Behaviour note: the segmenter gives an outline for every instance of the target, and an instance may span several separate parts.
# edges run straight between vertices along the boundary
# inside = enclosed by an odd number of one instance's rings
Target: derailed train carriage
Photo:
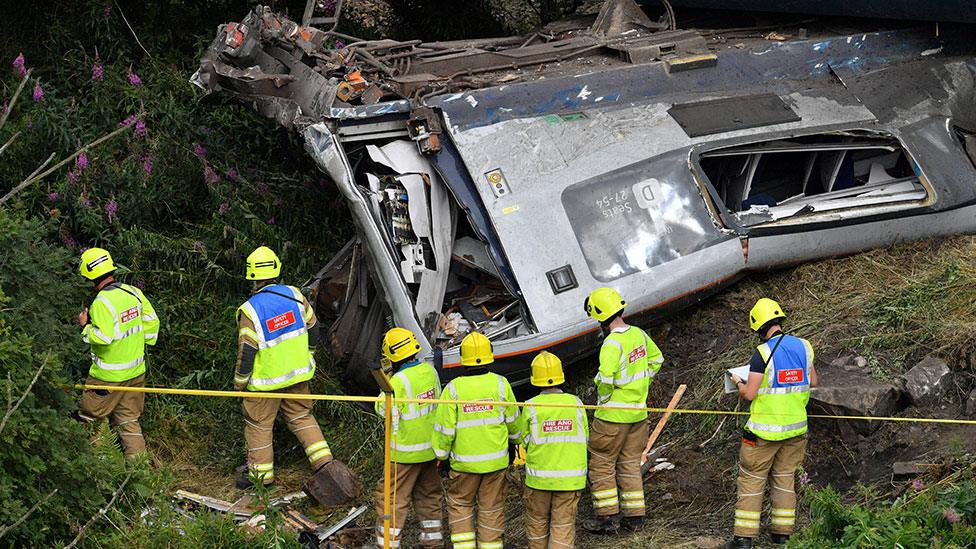
[[[358,41],[335,50],[334,32],[287,20],[259,6],[241,22],[222,26],[193,81],[213,94],[243,101],[302,135],[307,152],[342,192],[356,227],[356,236],[322,271],[314,282],[320,305],[333,309],[332,346],[352,382],[366,383],[368,365],[376,362],[381,334],[392,323],[412,329],[446,379],[458,371],[460,338],[474,329],[493,340],[499,370],[516,383],[526,380],[533,353],[547,348],[571,363],[594,351],[600,334],[581,308],[585,296],[597,286],[614,286],[628,299],[630,320],[642,325],[664,309],[692,304],[746,273],[923,238],[976,231],[975,48],[965,33],[931,26],[841,34],[803,28],[806,38],[735,36],[742,29],[675,29],[672,20],[653,21],[630,2],[610,1],[596,17],[555,24],[529,36],[452,42]]]

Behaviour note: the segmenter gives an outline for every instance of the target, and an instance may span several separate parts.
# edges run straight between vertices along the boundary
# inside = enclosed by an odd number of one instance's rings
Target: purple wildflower
[[[89,165],[89,160],[85,152],[81,152],[76,158],[75,165],[78,170],[82,170],[86,169]]]
[[[54,191],[52,191],[48,193],[47,197],[49,201],[55,201],[59,199],[60,197],[59,193]]]
[[[257,185],[257,189],[259,193],[264,194],[268,192],[268,186],[266,183],[262,182]]]
[[[224,202],[219,205],[218,209],[218,213],[221,215],[225,215],[226,214],[230,211],[231,207],[229,203],[228,202]]]
[[[336,0],[324,0],[320,5],[323,12],[328,15],[333,15],[336,7]]]
[[[107,4],[104,8],[103,13],[103,17],[107,19],[108,18],[112,15],[112,8],[110,4]]]
[[[150,156],[146,155],[142,160],[142,168],[145,175],[151,175],[153,170],[153,164],[152,160]]]
[[[193,249],[196,251],[202,251],[206,248],[203,242],[199,240],[195,240],[193,244]]]
[[[130,64],[127,74],[127,79],[129,83],[133,86],[137,87],[141,85],[142,81],[140,77],[133,71]]]
[[[104,68],[100,63],[96,62],[96,63],[92,65],[91,72],[91,79],[94,81],[102,81],[104,78]]]
[[[69,234],[64,234],[61,239],[63,244],[67,247],[72,248],[77,248],[78,244],[76,240]]]
[[[146,283],[144,279],[139,279],[135,280],[134,285],[141,289],[145,288]]]
[[[198,143],[194,143],[193,150],[193,154],[199,158],[204,158],[206,155],[206,151],[202,145]]]
[[[953,508],[951,507],[945,510],[944,515],[947,521],[951,524],[958,524],[961,520],[961,515]]]
[[[38,84],[33,88],[32,97],[35,102],[39,102],[43,100],[44,96],[44,92],[41,86]]]
[[[80,176],[80,172],[73,169],[68,171],[67,177],[69,184],[76,184]]]
[[[229,179],[233,181],[237,181],[239,176],[239,175],[236,169],[232,167],[227,170],[226,174],[228,178]]]
[[[810,480],[808,472],[804,471],[804,472],[800,474],[799,479],[800,486],[805,488],[806,487],[810,484]]]
[[[210,166],[206,166],[204,170],[204,178],[205,182],[209,185],[213,185],[220,182],[220,178]]]
[[[345,42],[340,39],[336,39],[335,42],[335,49],[340,50],[338,49],[342,49],[346,46]]]
[[[78,203],[80,207],[84,209],[88,209],[91,207],[91,203],[90,199],[87,194],[88,193],[83,193],[79,198]]]
[[[267,224],[272,226],[276,225],[276,219],[274,215],[267,220]]]
[[[924,481],[920,478],[916,478],[911,482],[912,488],[916,491],[922,491],[925,487]]]
[[[132,114],[120,122],[120,126],[126,127],[131,125],[137,120],[137,116],[134,114]]]
[[[25,65],[25,58],[21,52],[14,60],[12,64],[20,78],[26,77],[27,71]]]
[[[109,220],[113,220],[116,216],[118,211],[118,203],[112,198],[105,206],[104,210]]]
[[[134,131],[133,132],[134,136],[142,138],[146,136],[146,125],[144,121],[140,120],[135,123]]]

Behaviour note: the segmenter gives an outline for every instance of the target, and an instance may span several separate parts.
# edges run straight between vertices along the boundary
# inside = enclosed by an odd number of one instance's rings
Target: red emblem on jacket
[[[294,324],[296,323],[294,312],[292,311],[288,311],[265,321],[268,332],[273,332]]]
[[[628,362],[632,363],[646,356],[646,346],[641,345],[630,352],[628,356]]]
[[[777,381],[782,384],[791,383],[800,383],[804,382],[804,373],[803,369],[787,369],[777,371]]]
[[[573,420],[569,419],[562,419],[558,420],[547,420],[542,423],[542,433],[565,432],[569,432],[573,431]]]
[[[139,311],[138,307],[131,307],[121,313],[120,318],[121,323],[125,323],[130,321],[134,319],[139,315]]]

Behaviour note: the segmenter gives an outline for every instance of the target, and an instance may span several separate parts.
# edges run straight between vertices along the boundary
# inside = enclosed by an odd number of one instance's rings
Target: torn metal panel
[[[689,137],[696,137],[713,134],[798,121],[800,117],[776,94],[758,94],[749,96],[742,96],[697,102],[676,104],[667,111],[678,123]]]

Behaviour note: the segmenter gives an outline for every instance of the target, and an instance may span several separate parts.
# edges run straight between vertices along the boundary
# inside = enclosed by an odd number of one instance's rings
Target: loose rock
[[[972,417],[976,417],[976,389],[972,389],[974,390],[969,394],[966,404],[966,415]]]
[[[826,367],[818,368],[819,385],[811,395],[811,412],[831,415],[889,416],[898,411],[902,392],[894,385],[877,381],[853,365],[853,356],[850,363],[835,361]],[[859,434],[868,435],[881,427],[881,422],[857,421],[844,421],[834,422],[846,437],[852,430]]]
[[[920,407],[938,404],[945,391],[952,372],[945,361],[931,356],[925,358],[904,374],[905,388],[913,404]]]

